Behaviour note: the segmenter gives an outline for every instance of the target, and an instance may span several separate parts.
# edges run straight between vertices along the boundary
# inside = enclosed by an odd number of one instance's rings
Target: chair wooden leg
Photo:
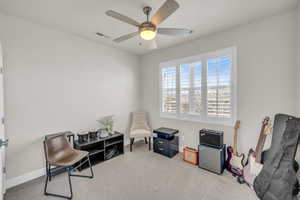
[[[145,137],[145,143],[148,144],[147,139],[147,137]]]
[[[132,152],[132,147],[134,142],[134,138],[130,138],[130,152]]]
[[[151,151],[151,137],[149,137],[149,151]]]

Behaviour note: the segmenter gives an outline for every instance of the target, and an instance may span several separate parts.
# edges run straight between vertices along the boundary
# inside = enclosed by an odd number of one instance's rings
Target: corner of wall
[[[138,72],[139,76],[139,87],[138,85],[139,89],[138,87],[139,95],[139,100],[138,109],[142,110],[143,108],[143,80],[142,82],[143,78],[143,72],[142,59],[143,55],[138,55],[138,59],[139,73]]]

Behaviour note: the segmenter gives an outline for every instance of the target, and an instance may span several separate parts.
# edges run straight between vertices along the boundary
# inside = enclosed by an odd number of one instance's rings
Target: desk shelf
[[[74,141],[74,148],[79,150],[88,151],[90,154],[90,160],[92,165],[95,165],[99,163],[113,158],[120,155],[124,154],[124,135],[120,133],[116,132],[114,132],[116,133],[105,138],[99,138],[93,139],[83,143],[79,143],[78,139]],[[107,155],[113,147],[116,151],[117,150],[116,154],[108,158],[107,159]],[[82,170],[88,167],[88,163],[86,163],[80,167],[79,170]]]

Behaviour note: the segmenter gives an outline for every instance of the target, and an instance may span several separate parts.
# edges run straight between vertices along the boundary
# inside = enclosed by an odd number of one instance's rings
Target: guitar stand
[[[238,176],[237,178],[237,182],[240,184],[245,184],[246,183],[243,177],[242,176]]]

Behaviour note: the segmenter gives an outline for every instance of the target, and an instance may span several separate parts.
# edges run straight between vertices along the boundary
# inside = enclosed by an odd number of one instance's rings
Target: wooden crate
[[[192,148],[186,147],[183,150],[183,160],[194,165],[198,165],[198,151]]]

